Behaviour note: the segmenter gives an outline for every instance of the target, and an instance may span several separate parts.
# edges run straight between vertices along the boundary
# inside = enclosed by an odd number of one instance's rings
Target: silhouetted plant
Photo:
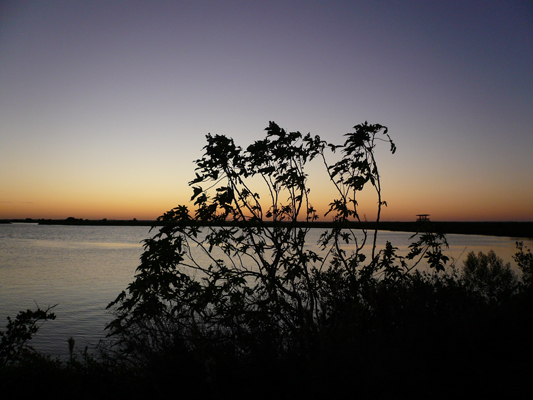
[[[373,324],[381,307],[395,307],[395,296],[403,296],[410,279],[410,271],[424,259],[435,272],[443,270],[448,260],[439,250],[448,243],[443,235],[424,233],[411,247],[408,256],[398,256],[397,249],[389,243],[380,251],[377,246],[377,227],[371,237],[370,260],[362,253],[370,236],[365,229],[359,229],[358,194],[366,187],[373,188],[377,201],[376,223],[380,221],[381,209],[387,204],[382,198],[381,182],[374,151],[378,141],[386,142],[393,154],[396,149],[384,126],[365,123],[355,126],[342,145],[329,144],[318,138],[296,132],[287,132],[271,121],[265,139],[254,142],[244,150],[228,137],[208,134],[203,157],[196,161],[196,178],[189,183],[193,190],[194,212],[182,204],[158,218],[161,228],[153,237],[145,240],[143,254],[133,282],[108,307],[115,311],[115,319],[106,327],[130,360],[139,365],[156,361],[161,366],[161,355],[188,359],[190,368],[212,377],[216,364],[254,365],[265,373],[273,373],[269,367],[283,361],[316,359],[340,336],[347,338],[354,333],[353,328],[362,332]],[[322,234],[319,241],[321,254],[307,248],[307,235],[318,215],[310,202],[306,165],[316,159],[321,160],[328,172],[334,195],[326,215],[332,216],[333,226]],[[338,150],[341,156],[331,166],[327,160]],[[263,187],[261,197],[257,188],[261,183]]]
[[[508,299],[518,291],[518,276],[512,271],[510,263],[504,264],[502,259],[496,255],[494,251],[490,250],[487,255],[480,251],[476,257],[475,252],[470,252],[464,262],[461,278],[467,289],[477,294],[487,301],[492,302],[498,302]]]
[[[35,310],[20,311],[13,321],[9,315],[7,318],[8,322],[6,331],[0,331],[1,340],[0,343],[0,367],[8,366],[13,364],[28,356],[29,353],[34,352],[33,347],[28,343],[38,331],[42,324],[47,320],[53,320],[57,317],[50,311],[54,306],[43,309],[39,307]]]
[[[528,288],[533,287],[533,255],[530,249],[523,245],[523,242],[517,242],[516,244],[518,252],[513,256],[513,258],[522,272],[522,281],[524,285]]]

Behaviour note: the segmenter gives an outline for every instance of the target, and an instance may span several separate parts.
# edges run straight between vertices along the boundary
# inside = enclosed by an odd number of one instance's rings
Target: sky
[[[192,192],[187,183],[194,178],[194,160],[201,157],[206,133],[228,135],[243,147],[263,138],[270,120],[289,130],[318,135],[328,142],[343,143],[343,135],[364,121],[386,125],[398,149],[393,156],[386,147],[376,149],[386,207],[382,212],[382,221],[410,221],[423,212],[438,221],[533,221],[533,4],[529,1],[335,1],[177,1],[2,1],[0,7],[0,219],[20,218],[153,219],[175,206],[188,203]],[[312,204],[322,215],[335,193],[320,165],[309,166]],[[363,217],[375,219],[376,199],[364,192],[359,199]]]

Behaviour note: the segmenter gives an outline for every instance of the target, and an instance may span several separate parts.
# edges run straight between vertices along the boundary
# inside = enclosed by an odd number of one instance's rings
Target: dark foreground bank
[[[194,399],[314,399],[337,398],[386,399],[436,399],[489,397],[494,398],[519,398],[530,391],[533,321],[533,293],[528,290],[497,302],[485,302],[458,282],[448,279],[417,279],[406,285],[368,287],[364,303],[350,301],[341,303],[334,324],[327,321],[320,338],[310,341],[308,349],[290,345],[286,350],[277,348],[267,333],[244,339],[251,352],[235,354],[233,342],[214,342],[200,335],[197,350],[180,341],[166,344],[162,352],[155,350],[144,353],[142,359],[128,359],[128,354],[109,352],[101,358],[94,358],[75,348],[72,360],[64,364],[40,354],[28,353],[16,364],[0,366],[0,390],[3,399],[37,398],[52,394],[54,399],[136,399],[159,398]]]

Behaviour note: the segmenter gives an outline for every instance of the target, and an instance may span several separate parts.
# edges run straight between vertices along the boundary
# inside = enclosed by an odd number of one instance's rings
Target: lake
[[[104,327],[112,318],[104,308],[132,281],[143,250],[141,241],[150,236],[149,227],[135,226],[81,226],[43,225],[23,223],[19,224],[0,224],[0,325],[0,329],[5,330],[7,316],[15,317],[19,310],[34,309],[37,303],[41,308],[57,304],[53,311],[57,316],[56,320],[46,322],[31,343],[35,348],[47,354],[64,358],[68,355],[68,338],[73,336],[76,341],[76,351],[82,351],[87,345],[90,349],[105,335]],[[487,252],[492,249],[505,261],[516,267],[512,258],[516,250],[515,242],[520,239],[529,249],[533,248],[533,240],[516,238],[470,235],[447,235],[450,248],[445,251],[460,267],[468,252]],[[378,235],[378,242],[382,245],[389,240],[405,256],[411,233],[383,231]],[[323,229],[313,229],[309,235],[309,246],[313,247]]]

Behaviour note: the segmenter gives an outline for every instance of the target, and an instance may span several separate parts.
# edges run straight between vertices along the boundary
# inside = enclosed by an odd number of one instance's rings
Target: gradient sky
[[[264,136],[264,129],[272,119],[286,129],[317,134],[331,142],[343,142],[342,135],[363,121],[386,125],[399,150],[394,154],[378,151],[384,198],[388,204],[382,220],[414,220],[416,214],[428,212],[433,220],[533,220],[533,4],[529,1],[114,1],[48,1],[3,1],[0,11],[0,218],[26,218],[151,219],[180,204],[188,204],[191,192],[187,184],[194,176],[194,160],[200,157],[207,133],[228,135],[244,146]],[[322,212],[334,193],[317,165],[309,170],[313,204]],[[372,220],[375,199],[362,197],[363,213]]]

